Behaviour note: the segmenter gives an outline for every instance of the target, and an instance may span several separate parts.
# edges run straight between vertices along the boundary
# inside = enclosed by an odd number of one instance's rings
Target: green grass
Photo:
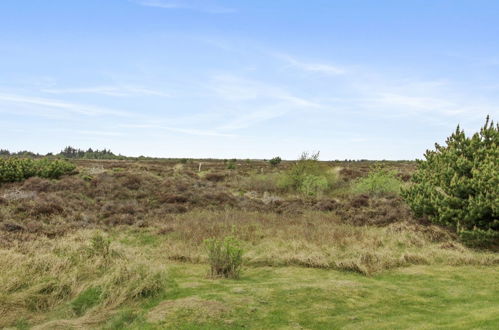
[[[441,266],[414,266],[371,277],[335,271],[293,267],[271,268],[250,268],[246,270],[240,280],[215,280],[206,278],[206,266],[179,264],[173,267],[177,286],[175,296],[148,306],[138,313],[123,312],[114,319],[114,328],[122,326],[139,329],[148,328],[194,329],[271,328],[348,329],[425,329],[429,328],[452,329],[468,329],[472,328],[493,329],[499,324],[497,309],[499,302],[499,267]]]
[[[247,216],[243,239],[245,254],[242,273],[239,279],[212,278],[207,257],[201,254],[202,240],[189,239],[206,230],[221,234],[213,224],[217,224],[203,213],[200,217],[178,219],[178,224],[170,222],[168,232],[158,228],[118,228],[107,232],[84,230],[56,239],[40,238],[0,250],[0,288],[0,312],[0,326],[24,329],[34,326],[46,328],[163,329],[233,329],[237,328],[266,329],[302,328],[309,329],[467,329],[471,328],[494,329],[499,322],[499,264],[494,253],[467,249],[452,241],[434,242],[430,239],[435,232],[425,233],[407,224],[385,227],[358,227],[322,220],[315,214],[301,216],[315,226],[301,225],[291,218],[286,218],[286,227],[279,223],[281,230],[265,232],[263,226],[282,219],[267,218],[251,227]],[[344,267],[322,267],[328,264],[326,257],[343,262]],[[372,271],[359,272],[354,266],[365,267],[372,267]],[[191,253],[199,258],[180,258]],[[270,238],[261,240],[262,232]]]
[[[101,301],[102,297],[102,290],[98,287],[92,287],[84,291],[76,298],[71,302],[71,308],[76,315],[79,316],[83,315],[88,309],[96,305]]]

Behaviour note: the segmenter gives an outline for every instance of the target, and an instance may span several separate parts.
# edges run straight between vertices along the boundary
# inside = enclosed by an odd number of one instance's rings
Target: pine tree
[[[488,116],[485,125],[471,137],[467,137],[462,129],[458,126],[453,134],[446,141],[446,145],[435,144],[435,150],[427,150],[424,156],[426,160],[418,160],[418,167],[413,176],[413,184],[401,193],[416,215],[426,217],[432,222],[453,228],[464,238],[472,236],[474,240],[482,237],[484,241],[499,241],[499,125],[492,122]]]

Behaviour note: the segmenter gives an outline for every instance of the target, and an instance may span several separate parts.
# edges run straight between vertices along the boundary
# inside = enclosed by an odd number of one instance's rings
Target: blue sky
[[[480,128],[487,114],[499,120],[499,1],[432,1],[239,0],[1,0],[0,5],[0,148],[54,153],[67,145],[84,148],[111,148],[115,153],[168,157],[269,158],[275,155],[294,160],[302,151],[321,150],[321,159],[417,159],[436,142],[442,143],[458,123],[470,133]]]

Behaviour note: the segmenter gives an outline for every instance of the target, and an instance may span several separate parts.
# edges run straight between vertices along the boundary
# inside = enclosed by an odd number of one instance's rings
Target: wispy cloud
[[[312,62],[303,61],[296,58],[290,55],[286,54],[278,53],[274,53],[273,56],[287,63],[289,66],[297,68],[304,71],[313,72],[329,75],[341,75],[346,73],[346,69],[342,67],[324,63]]]
[[[479,103],[478,97],[469,91],[464,91],[451,81],[407,79],[401,80],[386,78],[377,78],[371,82],[367,77],[364,82],[358,82],[354,85],[366,95],[367,101],[384,109],[396,108],[401,109],[409,114],[416,114],[426,115],[431,112],[433,115],[452,116],[459,114],[470,114],[475,116],[478,114],[475,105]],[[486,108],[495,107],[494,100],[488,100],[487,105],[482,105]]]
[[[118,126],[125,128],[146,129],[150,130],[152,129],[161,131],[162,130],[181,133],[190,135],[203,136],[231,137],[235,137],[237,135],[224,133],[217,130],[211,130],[191,128],[174,127],[161,125],[157,124],[123,124]]]
[[[290,112],[299,110],[303,111],[322,108],[321,104],[309,99],[295,95],[283,88],[259,81],[251,80],[231,75],[222,75],[214,78],[211,88],[215,94],[229,111],[227,111],[227,121],[217,127],[222,130],[236,130],[248,127],[269,120],[284,116]]]
[[[98,136],[121,136],[124,134],[119,132],[101,131],[96,131],[82,130],[78,130],[74,132],[85,135]]]
[[[257,100],[266,101],[277,100],[282,102],[286,102],[294,106],[313,107],[320,108],[320,104],[306,98],[297,96],[291,93],[284,88],[260,81],[247,79],[233,75],[219,75],[214,78],[211,88],[221,99],[229,101],[238,101],[236,102]]]
[[[47,89],[40,90],[45,93],[52,94],[97,94],[101,95],[121,97],[132,96],[153,96],[168,97],[172,96],[168,93],[152,89],[142,87],[134,86],[98,86],[92,87],[70,88],[59,89],[55,88]]]
[[[23,95],[7,94],[0,94],[0,111],[4,110],[8,111],[12,105],[31,106],[33,110],[43,115],[46,110],[49,109],[63,111],[75,114],[90,116],[105,116],[134,117],[134,114],[122,111],[102,107],[79,104],[53,99],[41,98]]]
[[[276,105],[274,106],[264,107],[256,111],[253,111],[248,113],[244,113],[218,127],[219,129],[232,131],[249,127],[259,123],[263,122],[284,116],[290,111],[286,106],[282,105]]]
[[[143,6],[160,8],[165,9],[178,9],[191,10],[209,13],[212,14],[225,14],[237,12],[234,8],[223,7],[216,4],[211,1],[205,0],[180,0],[176,1],[160,0],[132,0],[132,2],[136,3]]]
[[[160,127],[163,129],[168,130],[173,132],[186,133],[184,134],[203,136],[208,136],[229,137],[234,137],[237,135],[232,134],[222,133],[218,131],[212,130],[197,129],[187,128],[165,127]]]

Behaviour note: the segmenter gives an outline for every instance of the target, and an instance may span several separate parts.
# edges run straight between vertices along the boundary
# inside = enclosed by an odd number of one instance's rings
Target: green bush
[[[210,265],[210,274],[212,277],[239,278],[242,266],[242,261],[243,251],[238,240],[233,237],[229,236],[221,240],[213,238],[204,241],[205,247],[207,252]]]
[[[333,187],[337,180],[336,174],[324,164],[319,161],[319,152],[312,154],[310,154],[303,152],[299,160],[279,179],[278,186],[283,190],[294,191],[302,193],[308,196],[313,196],[325,192]]]
[[[62,175],[70,173],[76,168],[75,165],[67,161],[61,160],[52,160],[45,158],[39,160],[35,160],[35,166],[37,170],[35,175],[44,178],[57,179],[61,177]]]
[[[352,191],[356,194],[366,194],[372,196],[378,196],[392,195],[399,194],[401,187],[402,183],[397,177],[397,172],[395,171],[386,169],[379,165],[375,165],[366,177],[360,178],[353,183]]]
[[[0,158],[0,183],[21,181],[30,177],[37,176],[44,178],[56,179],[65,174],[71,173],[75,169],[75,165],[63,160],[54,160],[46,158],[39,159],[19,158]]]
[[[425,154],[425,160],[418,160],[418,167],[413,176],[413,184],[407,189],[403,190],[402,195],[417,216],[427,216],[432,222],[454,228],[464,240],[471,241],[476,246],[482,236],[484,241],[499,243],[498,235],[499,229],[499,125],[489,122],[489,117],[480,131],[471,137],[466,137],[465,133],[458,126],[456,130],[446,141],[446,146],[435,144],[436,150],[427,150]]]
[[[235,170],[236,168],[236,162],[235,160],[232,160],[228,161],[226,168],[230,170]]]
[[[281,163],[282,159],[279,157],[275,157],[269,160],[269,164],[273,167],[275,167]]]
[[[328,189],[329,185],[327,180],[324,176],[310,175],[306,175],[303,180],[300,186],[300,192],[307,196],[316,196],[321,194]]]

